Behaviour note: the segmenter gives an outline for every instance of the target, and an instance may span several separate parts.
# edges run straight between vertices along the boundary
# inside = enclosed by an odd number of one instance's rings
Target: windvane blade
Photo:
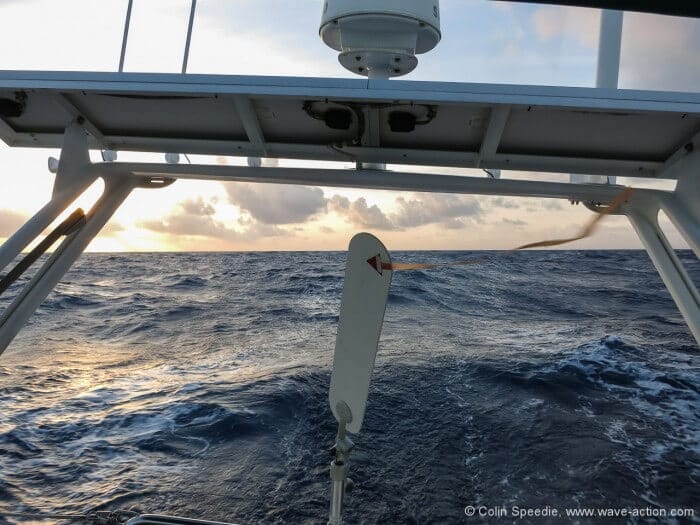
[[[359,233],[352,238],[348,251],[347,261],[329,395],[330,407],[339,423],[345,423],[347,431],[354,433],[360,432],[364,416],[372,373],[385,312],[392,272],[384,267],[391,262],[388,251],[377,238],[367,233]]]

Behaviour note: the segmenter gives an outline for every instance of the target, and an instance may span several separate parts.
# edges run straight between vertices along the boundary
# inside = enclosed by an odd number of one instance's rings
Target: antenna
[[[124,27],[120,58],[118,70],[120,73],[123,72],[124,63],[129,29],[132,10],[133,4],[133,0],[129,0],[127,10]]]
[[[439,0],[325,0],[319,32],[322,39],[330,47],[340,52],[338,61],[349,71],[371,78],[385,79],[406,74],[414,70],[418,63],[416,55],[430,51],[437,45],[441,38],[439,4]]]
[[[191,39],[196,7],[196,0],[192,0],[188,24],[188,28],[187,33],[184,53],[183,58],[182,71],[181,69],[182,74],[185,74],[187,69]]]
[[[196,0],[191,0],[190,12],[189,16],[188,23],[181,73],[185,74],[187,69],[192,33],[196,7]],[[131,18],[133,4],[133,0],[128,1],[126,16],[124,26],[122,42],[118,70],[119,73],[123,72]]]

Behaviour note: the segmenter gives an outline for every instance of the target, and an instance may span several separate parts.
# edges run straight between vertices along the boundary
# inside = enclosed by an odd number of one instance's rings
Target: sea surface
[[[700,353],[695,342],[644,251],[536,251],[496,256],[488,252],[394,252],[395,262],[443,262],[492,256],[482,265],[395,272],[363,429],[349,465],[355,488],[346,501],[346,523],[567,523],[562,517],[467,519],[464,508],[605,508],[694,509],[696,518],[642,517],[609,520],[579,518],[577,523],[697,523],[700,515]],[[269,253],[84,254],[0,359],[0,514],[21,511],[86,512],[96,510],[130,509],[241,523],[326,523],[328,510],[330,451],[337,430],[327,399],[345,263],[344,252],[281,252]],[[696,283],[700,282],[700,262],[690,251],[679,252]],[[18,286],[0,298],[3,309]]]

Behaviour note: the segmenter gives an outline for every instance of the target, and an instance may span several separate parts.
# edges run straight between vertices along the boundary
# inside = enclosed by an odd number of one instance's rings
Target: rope
[[[505,255],[516,251],[539,247],[549,247],[561,245],[591,236],[595,232],[603,218],[617,211],[622,205],[628,201],[633,189],[628,187],[619,194],[608,206],[597,208],[597,212],[582,229],[579,233],[574,236],[562,239],[547,240],[529,243],[514,248],[499,255]],[[489,261],[490,258],[477,259],[443,263],[391,263],[381,262],[381,270],[390,270],[395,271],[410,270],[431,269],[445,267],[471,265],[481,264]],[[377,261],[376,257],[367,261],[374,266]]]
[[[628,200],[632,192],[632,188],[628,187],[623,191],[613,200],[609,206],[600,208],[597,215],[594,215],[592,219],[586,224],[579,234],[569,238],[553,240],[541,241],[527,244],[514,248],[512,251],[538,247],[546,247],[555,246],[582,239],[590,236],[594,233],[602,219],[616,211]]]

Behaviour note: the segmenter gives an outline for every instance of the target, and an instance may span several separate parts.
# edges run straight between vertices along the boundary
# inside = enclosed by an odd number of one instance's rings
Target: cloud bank
[[[28,217],[14,211],[5,209],[0,209],[0,237],[8,237],[10,236],[25,223]]]
[[[177,236],[190,236],[203,237],[228,241],[251,240],[258,238],[290,234],[286,230],[270,225],[258,222],[242,217],[237,222],[240,228],[229,227],[221,221],[215,219],[216,211],[215,202],[206,202],[200,197],[180,202],[172,213],[159,220],[139,221],[137,226],[154,232]]]
[[[230,202],[249,214],[255,220],[264,224],[295,224],[304,222],[326,209],[326,201],[323,190],[319,188],[301,186],[266,184],[240,183],[227,183],[225,187]]]

